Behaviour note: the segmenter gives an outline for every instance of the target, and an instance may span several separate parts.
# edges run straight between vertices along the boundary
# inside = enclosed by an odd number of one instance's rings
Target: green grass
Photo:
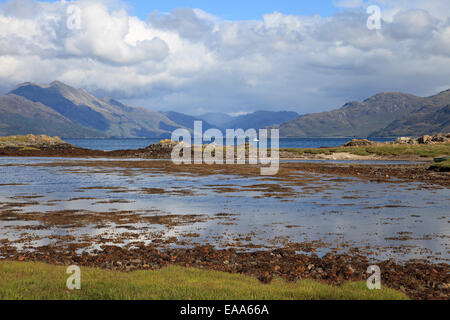
[[[448,160],[441,162],[437,163],[435,162],[431,165],[430,169],[438,169],[440,171],[450,172],[450,160]]]
[[[44,135],[42,136],[33,135],[28,135],[5,136],[0,136],[0,145],[12,145],[28,147],[35,145],[38,145],[44,143],[57,142],[61,142],[63,141],[56,137],[49,137]]]
[[[288,283],[280,279],[276,279],[269,285],[260,283],[257,279],[248,276],[172,266],[167,268],[155,271],[139,271],[128,273],[90,268],[81,268],[81,290],[75,290],[71,291],[66,288],[66,280],[70,275],[66,274],[66,267],[37,263],[0,261],[0,299],[9,300],[26,299],[37,300],[61,299],[80,300],[106,300],[153,299],[176,300],[182,299],[193,300],[265,300],[270,299],[281,300],[342,299],[386,299],[391,300],[408,299],[403,293],[387,288],[372,291],[367,288],[364,282],[348,283],[340,287],[327,285],[309,280],[303,280],[296,283]]]
[[[32,147],[23,147],[18,151],[39,151],[40,149]]]
[[[300,155],[311,154],[324,154],[329,155],[334,153],[345,152],[352,154],[364,156],[370,155],[389,156],[402,156],[413,155],[423,157],[436,157],[450,154],[450,143],[444,143],[440,144],[420,145],[406,145],[384,144],[373,146],[340,147],[329,148],[299,149],[283,149],[280,151],[288,151],[296,153]]]
[[[0,143],[3,142],[11,142],[22,143],[28,141],[29,138],[26,136],[22,135],[20,136],[0,136]]]

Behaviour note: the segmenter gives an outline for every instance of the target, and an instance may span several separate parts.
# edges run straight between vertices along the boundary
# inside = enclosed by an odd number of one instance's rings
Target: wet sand
[[[358,163],[343,163],[339,164],[323,162],[319,163],[301,162],[281,162],[278,174],[273,178],[283,181],[290,181],[297,171],[304,172],[311,172],[344,176],[351,176],[374,181],[398,183],[408,181],[423,182],[432,185],[450,186],[450,172],[440,172],[429,170],[429,163],[424,163],[375,165],[377,164],[365,165],[364,162]],[[198,176],[214,174],[237,175],[244,177],[259,177],[261,165],[199,165],[191,164],[177,165],[170,161],[149,161],[136,159],[128,161],[126,159],[119,161],[100,159],[93,161],[88,161],[81,159],[74,161],[60,161],[56,160],[45,164],[39,164],[39,166],[89,167],[130,169],[154,169],[161,173],[174,174],[181,173],[186,174],[193,174]],[[268,177],[267,180],[272,180],[272,177]],[[391,179],[396,177],[396,181]]]

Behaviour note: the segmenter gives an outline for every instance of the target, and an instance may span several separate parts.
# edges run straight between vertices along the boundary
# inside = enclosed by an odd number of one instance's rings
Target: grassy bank
[[[433,169],[438,170],[444,172],[450,172],[450,160],[446,160],[448,161],[445,161],[437,163],[436,162],[431,165],[430,169]]]
[[[440,144],[419,145],[399,144],[382,144],[371,146],[340,147],[328,148],[282,149],[280,150],[285,151],[300,154],[298,155],[317,154],[324,154],[329,155],[336,153],[346,152],[351,154],[365,156],[373,155],[384,156],[409,156],[432,157],[436,157],[446,155],[450,155],[450,143],[442,143]]]
[[[44,135],[30,135],[4,136],[0,136],[0,148],[9,147],[21,147],[21,150],[40,150],[38,149],[40,146],[57,145],[66,145],[66,143],[57,137],[51,137]]]
[[[278,300],[343,299],[406,299],[405,294],[389,289],[376,290],[372,291],[367,289],[366,284],[362,282],[345,284],[341,287],[335,287],[308,280],[291,283],[278,279],[267,285],[261,283],[256,279],[247,276],[179,267],[171,267],[156,271],[140,271],[129,273],[89,268],[81,268],[81,290],[70,291],[66,287],[66,280],[70,275],[66,274],[66,267],[56,266],[39,263],[1,261],[0,266],[0,299],[46,299],[151,299],[198,299],[203,300],[214,299],[227,300],[232,299],[259,300],[274,299]]]

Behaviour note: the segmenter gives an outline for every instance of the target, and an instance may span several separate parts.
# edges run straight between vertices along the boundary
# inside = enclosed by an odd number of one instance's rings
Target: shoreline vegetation
[[[185,285],[206,282],[205,278],[215,278],[236,279],[240,277],[254,283],[259,282],[267,286],[260,292],[267,294],[271,292],[291,299],[371,299],[375,298],[388,299],[403,297],[420,300],[429,299],[448,299],[450,288],[449,264],[445,263],[431,263],[426,261],[410,260],[403,262],[396,262],[392,260],[375,261],[366,257],[364,253],[356,249],[351,253],[328,253],[321,257],[317,256],[307,243],[288,243],[282,248],[253,251],[243,251],[232,248],[228,249],[217,249],[211,245],[207,245],[184,248],[161,248],[157,245],[116,246],[106,245],[91,252],[76,253],[77,245],[67,247],[54,245],[38,247],[33,251],[20,251],[7,244],[0,246],[0,289],[0,299],[9,299],[22,294],[33,294],[39,292],[38,288],[26,288],[25,283],[33,283],[38,287],[51,287],[56,285],[52,275],[34,280],[30,273],[43,273],[42,269],[65,270],[68,266],[75,265],[92,271],[95,269],[103,278],[107,275],[118,275],[118,279],[128,278],[135,281],[129,282],[130,288],[137,285],[150,286],[150,283],[140,283],[144,279],[125,275],[143,271],[152,279],[152,274],[169,272],[174,270],[178,273],[193,273],[198,275],[183,283],[182,276],[177,276],[180,280],[166,283],[163,291],[175,292]],[[374,264],[381,269],[382,288],[390,289],[391,296],[385,295],[387,291],[372,293],[365,284],[371,274],[367,273],[368,267]],[[104,289],[111,290],[116,284],[114,278],[105,277],[109,279],[98,288],[97,295]],[[160,297],[165,298],[202,299],[208,296],[201,297],[195,296],[202,293],[194,290],[184,296]],[[234,298],[243,299],[235,295],[237,291],[227,291],[232,296],[223,296],[224,299]],[[354,293],[336,288],[357,288]],[[31,297],[46,299],[46,291],[42,290],[41,296]],[[314,294],[307,288],[311,285],[319,291]],[[64,271],[59,271],[58,277],[68,277]],[[216,294],[222,294],[219,285],[215,287]],[[283,297],[270,295],[266,297],[272,299]],[[253,299],[265,299],[264,294]],[[35,271],[26,272],[27,268]],[[60,287],[66,282],[59,282]],[[244,287],[236,286],[237,290]]]
[[[417,139],[405,138],[399,138],[394,142],[374,142],[364,139],[360,140],[354,139],[339,147],[305,148],[280,148],[280,159],[329,160],[390,160],[394,159],[415,161],[419,160],[428,161],[432,158],[450,156],[450,133],[431,136],[426,135]],[[142,149],[105,151],[80,148],[65,142],[58,137],[51,137],[44,135],[28,135],[24,136],[16,136],[0,137],[0,156],[10,156],[67,157],[74,156],[128,158],[170,159],[172,149],[177,143],[170,140],[161,140],[159,144],[154,144]],[[246,156],[252,146],[246,143]],[[225,153],[228,147],[223,147]],[[199,147],[193,145],[193,149]]]
[[[81,267],[82,285],[81,290],[67,290],[66,285],[67,276],[66,267],[36,262],[22,262],[0,261],[0,300],[54,300],[148,300],[266,300],[408,300],[404,293],[384,287],[380,290],[369,290],[363,281],[346,283],[341,286],[334,286],[311,280],[300,280],[296,282],[288,282],[280,278],[275,279],[269,284],[263,284],[255,278],[244,275],[175,266],[171,266],[156,270],[145,270],[129,272],[124,272],[85,267]]]
[[[298,154],[299,156],[318,155],[348,154],[361,157],[359,159],[366,157],[390,160],[395,158],[408,160],[419,159],[423,160],[433,158],[450,155],[450,134],[443,134],[432,136],[424,136],[416,140],[408,138],[398,138],[395,142],[385,143],[372,142],[366,139],[360,140],[353,140],[339,147],[323,148],[306,148],[282,149],[280,150],[290,153]]]

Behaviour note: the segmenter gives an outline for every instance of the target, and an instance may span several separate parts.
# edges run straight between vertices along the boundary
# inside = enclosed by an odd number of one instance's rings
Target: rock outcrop
[[[417,139],[415,139],[408,137],[401,137],[396,140],[393,144],[413,144],[411,145],[420,144],[428,144],[445,143],[450,142],[450,133],[439,133],[441,134],[436,134],[432,136],[428,135],[426,135],[422,136]]]
[[[367,140],[368,139],[360,139],[362,140],[356,139],[354,139],[348,142],[343,145],[345,147],[362,146],[368,146],[376,144],[375,142]]]
[[[58,137],[50,137],[46,135],[34,135],[30,134],[25,136],[16,136],[0,137],[0,147],[25,148],[37,148],[39,149],[44,148],[67,147],[71,147],[73,146],[65,142]]]
[[[158,144],[154,144],[149,146],[150,147],[145,148],[143,153],[138,156],[145,158],[160,159],[170,159],[171,157],[172,151],[175,146],[181,142],[175,142],[171,140],[161,140]]]

